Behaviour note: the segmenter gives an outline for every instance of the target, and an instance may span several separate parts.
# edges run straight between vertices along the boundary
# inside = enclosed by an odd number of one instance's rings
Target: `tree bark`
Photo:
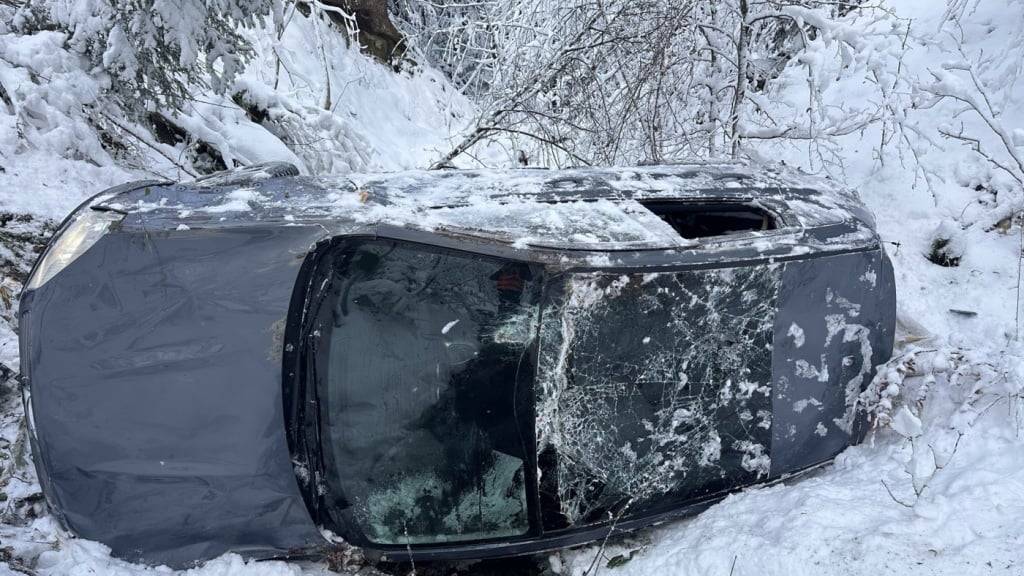
[[[741,108],[746,95],[748,80],[747,72],[748,55],[750,39],[750,27],[748,23],[749,9],[747,0],[739,0],[740,20],[739,34],[736,45],[737,49],[737,75],[729,121],[729,127],[731,142],[731,154],[734,159],[739,155],[740,143],[739,127]]]
[[[384,62],[393,63],[401,58],[403,52],[402,48],[403,38],[401,34],[391,21],[388,11],[388,0],[320,0],[324,5],[336,7],[354,15],[359,28],[360,41],[365,51]]]

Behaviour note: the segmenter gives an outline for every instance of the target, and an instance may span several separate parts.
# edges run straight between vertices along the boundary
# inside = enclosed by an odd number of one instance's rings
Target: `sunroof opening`
[[[684,238],[690,239],[723,236],[748,232],[773,230],[777,228],[776,220],[771,214],[762,208],[748,204],[734,203],[700,203],[669,201],[641,201],[642,205],[665,221]]]

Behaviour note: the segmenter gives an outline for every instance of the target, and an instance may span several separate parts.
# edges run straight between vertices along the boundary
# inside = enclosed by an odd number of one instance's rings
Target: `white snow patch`
[[[791,325],[788,330],[787,335],[793,338],[794,343],[797,348],[801,348],[805,342],[805,334],[803,329],[798,325],[794,321]]]
[[[252,210],[252,204],[268,200],[254,190],[244,188],[231,191],[223,196],[225,201],[220,204],[199,209],[200,211],[217,214],[231,212],[243,212]]]
[[[905,406],[902,406],[892,418],[891,426],[896,432],[905,437],[912,438],[921,435],[923,428],[922,422],[918,416],[914,414]]]
[[[864,273],[860,278],[861,281],[867,283],[873,288],[877,286],[877,273],[873,270]]]
[[[804,399],[794,402],[793,407],[793,411],[798,413],[802,413],[808,406],[813,406],[817,408],[822,406],[822,403],[818,400],[814,398],[807,398],[809,399]]]

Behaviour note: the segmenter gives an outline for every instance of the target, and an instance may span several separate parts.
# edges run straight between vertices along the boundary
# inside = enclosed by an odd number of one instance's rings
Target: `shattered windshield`
[[[770,266],[641,274],[576,274],[567,277],[545,304],[536,393],[536,422],[546,529],[600,522],[679,504],[709,494],[752,483],[769,475],[771,430],[771,348],[780,268]]]
[[[378,544],[437,543],[511,537],[528,532],[526,468],[533,450],[530,396],[538,318],[540,272],[529,265],[389,241],[349,241],[330,255],[327,296],[320,313],[328,333],[320,336],[329,349],[322,357],[326,377],[321,380],[324,456],[336,509],[346,509],[367,539]]]

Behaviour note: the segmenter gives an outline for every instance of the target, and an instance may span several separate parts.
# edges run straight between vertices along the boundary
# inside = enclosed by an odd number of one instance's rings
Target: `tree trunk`
[[[750,39],[750,27],[748,23],[749,9],[747,0],[739,0],[740,23],[739,28],[739,33],[736,45],[737,53],[736,63],[737,69],[737,75],[729,121],[729,129],[731,141],[731,154],[734,159],[739,155],[741,137],[739,133],[739,127],[741,107],[746,97],[748,79],[747,72],[748,54]]]
[[[384,62],[393,63],[401,58],[403,51],[402,47],[403,37],[391,21],[388,11],[388,0],[320,0],[325,5],[339,8],[355,16],[359,29],[360,41],[365,51]]]

